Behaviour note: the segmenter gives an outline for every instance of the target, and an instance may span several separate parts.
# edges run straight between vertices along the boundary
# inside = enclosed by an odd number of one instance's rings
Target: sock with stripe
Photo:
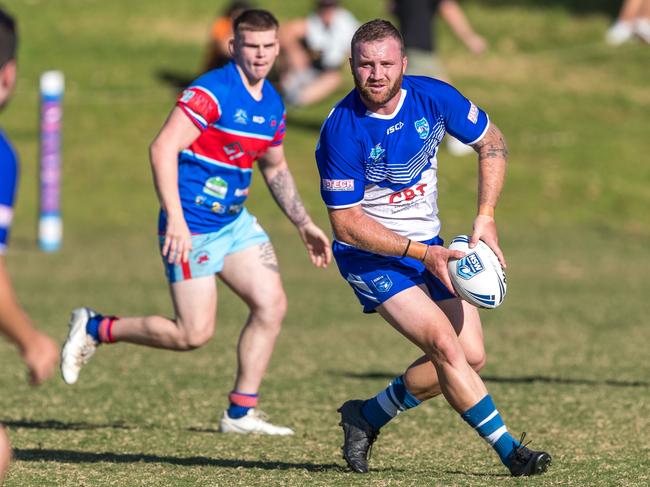
[[[86,328],[86,332],[93,337],[94,340],[98,343],[113,343],[116,341],[112,334],[112,328],[114,323],[118,318],[114,316],[105,316],[98,314],[97,315],[89,319]]]
[[[361,413],[368,423],[377,431],[401,412],[418,406],[421,402],[406,389],[402,375],[393,379],[386,389],[364,403]]]
[[[237,419],[246,415],[250,409],[257,406],[258,398],[258,394],[241,393],[233,390],[229,395],[230,404],[226,414],[232,419]]]
[[[509,467],[508,456],[519,443],[507,430],[504,422],[494,404],[490,395],[487,395],[475,405],[462,414],[461,416],[486,442],[492,446],[499,456],[503,464]]]

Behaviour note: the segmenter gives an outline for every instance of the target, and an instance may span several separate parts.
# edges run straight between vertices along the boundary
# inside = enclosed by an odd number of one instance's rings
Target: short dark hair
[[[17,35],[14,18],[10,15],[0,6],[0,69],[8,62],[16,58]]]
[[[261,31],[278,30],[279,26],[278,21],[273,14],[266,10],[260,9],[249,9],[240,14],[233,22],[233,32],[236,34],[242,31]]]
[[[359,27],[353,36],[351,42],[351,52],[354,53],[354,46],[359,43],[376,41],[388,38],[392,38],[398,41],[403,56],[404,52],[404,43],[403,38],[399,30],[389,21],[382,19],[375,19],[365,23]]]

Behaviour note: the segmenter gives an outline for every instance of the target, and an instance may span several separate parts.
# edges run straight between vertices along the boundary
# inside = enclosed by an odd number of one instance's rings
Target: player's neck
[[[264,83],[265,78],[249,78],[242,68],[236,64],[237,69],[239,73],[241,79],[246,89],[253,98],[258,101],[262,99],[262,91]]]

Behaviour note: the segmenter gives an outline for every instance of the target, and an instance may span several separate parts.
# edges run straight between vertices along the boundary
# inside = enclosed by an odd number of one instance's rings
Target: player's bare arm
[[[504,268],[506,265],[505,259],[498,243],[498,237],[494,215],[494,210],[497,204],[504,183],[508,154],[508,148],[503,134],[495,124],[490,123],[487,131],[483,138],[472,146],[478,152],[479,172],[478,195],[478,213],[474,221],[473,230],[470,246],[473,247],[480,238],[494,250]]]
[[[289,219],[297,228],[304,243],[307,248],[312,263],[318,267],[326,267],[332,258],[329,240],[322,230],[313,223],[303,204],[287,163],[282,145],[270,148],[264,156],[259,159],[258,164],[267,185],[277,204]]]
[[[447,261],[451,258],[460,258],[464,256],[463,252],[449,250],[442,246],[436,245],[431,246],[418,242],[412,241],[405,237],[399,235],[366,215],[360,205],[341,209],[328,209],[330,219],[336,240],[367,251],[378,254],[396,256],[408,256],[422,261],[430,272],[439,278],[451,292],[455,293],[448,274]]]
[[[152,143],[149,151],[155,186],[161,206],[167,216],[167,225],[162,252],[167,257],[169,262],[187,262],[189,253],[192,247],[190,231],[184,218],[178,187],[178,154],[187,147],[200,135],[200,131],[180,108],[175,107]]]
[[[8,337],[12,342],[16,344],[29,370],[31,384],[38,385],[53,375],[58,359],[58,347],[52,339],[40,332],[34,327],[30,318],[20,305],[14,291],[6,265],[4,257],[0,254],[0,332]]]

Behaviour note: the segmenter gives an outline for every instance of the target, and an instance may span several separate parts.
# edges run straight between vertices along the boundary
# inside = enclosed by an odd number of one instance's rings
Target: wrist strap
[[[421,261],[425,261],[424,260],[428,252],[428,245],[418,242],[412,242],[412,246],[411,244],[409,250],[406,254],[410,257]]]
[[[412,242],[409,238],[405,249],[401,257],[404,258],[407,254],[410,248]]]

